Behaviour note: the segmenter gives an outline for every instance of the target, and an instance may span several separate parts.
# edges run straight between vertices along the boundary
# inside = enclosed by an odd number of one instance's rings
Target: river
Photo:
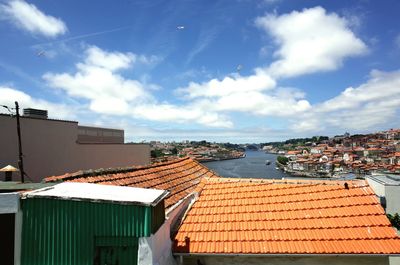
[[[276,169],[275,163],[277,155],[273,154],[267,154],[261,151],[252,151],[246,150],[246,157],[238,159],[226,160],[220,161],[204,162],[203,164],[220,175],[226,177],[256,178],[280,179],[285,178],[294,178],[280,170]],[[266,165],[266,160],[271,161],[270,165]]]

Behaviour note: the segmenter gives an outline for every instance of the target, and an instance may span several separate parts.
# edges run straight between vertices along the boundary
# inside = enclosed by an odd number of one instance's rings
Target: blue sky
[[[49,117],[78,121],[82,124],[125,129],[127,141],[158,140],[200,140],[242,142],[263,142],[305,136],[368,132],[399,127],[400,93],[400,34],[399,1],[300,1],[277,0],[197,1],[97,1],[95,5],[90,1],[0,1],[0,104],[12,106],[16,100],[24,107],[49,109]]]

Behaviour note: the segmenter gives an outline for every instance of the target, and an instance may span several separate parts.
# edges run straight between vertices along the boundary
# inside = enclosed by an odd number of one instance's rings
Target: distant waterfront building
[[[389,258],[400,254],[400,239],[391,225],[373,191],[365,181],[282,180],[222,178],[195,160],[187,157],[172,161],[144,166],[81,171],[48,177],[40,185],[57,185],[23,194],[21,201],[18,193],[1,194],[5,191],[11,191],[21,184],[3,182],[7,189],[0,186],[0,213],[5,213],[3,230],[9,231],[7,241],[14,246],[15,264],[31,265],[82,264],[134,264],[175,265],[174,255],[178,264],[327,264],[356,264],[369,265],[388,264]],[[137,187],[129,192],[123,193],[131,187]]]
[[[124,130],[93,127],[85,126],[81,126],[75,121],[48,119],[46,111],[29,110],[20,118],[22,139],[24,169],[31,181],[37,182],[47,176],[61,174],[68,172],[98,168],[123,167],[137,165],[145,165],[150,163],[150,148],[148,144],[124,144]],[[18,166],[18,146],[16,124],[16,117],[0,113],[0,126],[1,130],[0,145],[0,168],[7,165]],[[19,174],[14,174],[15,178],[19,179]],[[0,179],[3,179],[2,173]]]

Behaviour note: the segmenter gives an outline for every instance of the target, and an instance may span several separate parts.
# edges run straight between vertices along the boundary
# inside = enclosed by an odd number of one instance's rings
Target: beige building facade
[[[73,121],[55,120],[43,118],[37,118],[21,116],[20,121],[21,127],[24,169],[31,181],[36,182],[41,181],[44,177],[82,170],[116,167],[123,167],[139,165],[146,165],[150,163],[150,146],[147,144],[124,144],[124,131],[120,130],[83,126],[79,126],[77,122]],[[0,168],[8,165],[12,165],[18,168],[18,142],[15,116],[0,114]],[[13,174],[13,180],[19,180],[20,178],[18,174]],[[0,179],[3,180],[4,176],[0,175]]]

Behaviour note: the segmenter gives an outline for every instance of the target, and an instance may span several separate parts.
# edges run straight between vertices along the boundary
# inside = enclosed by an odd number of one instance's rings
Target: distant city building
[[[53,264],[140,264],[168,265],[185,264],[328,264],[388,264],[389,257],[400,254],[400,239],[391,225],[373,191],[364,180],[345,181],[313,180],[276,180],[233,178],[222,178],[192,158],[186,157],[172,161],[144,166],[88,170],[48,177],[41,183],[21,184],[10,182],[0,182],[0,215],[3,242],[9,247],[1,249],[2,263],[6,257],[10,264],[34,265]],[[12,192],[18,190],[35,190],[26,192]]]
[[[80,126],[77,121],[56,120],[47,118],[47,111],[43,111],[32,109],[24,110],[25,115],[20,117],[22,140],[24,169],[28,176],[28,180],[35,182],[41,181],[45,177],[80,170],[84,170],[96,168],[123,167],[137,165],[145,165],[150,163],[150,148],[148,144],[124,144],[124,130],[102,128],[85,126]],[[15,116],[0,114],[0,126],[1,130],[0,145],[0,169],[8,164],[18,168],[18,144],[17,137],[16,120]],[[15,180],[20,178],[19,173],[15,172],[14,176]],[[2,181],[5,177],[1,174],[0,178]]]

